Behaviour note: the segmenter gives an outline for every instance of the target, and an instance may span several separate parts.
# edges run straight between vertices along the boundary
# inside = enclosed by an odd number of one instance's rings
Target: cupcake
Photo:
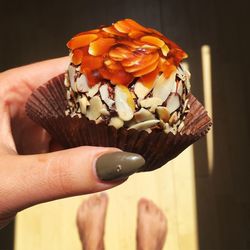
[[[82,32],[73,37],[67,44],[70,51],[71,62],[66,73],[51,80],[46,84],[35,90],[27,102],[26,109],[28,116],[41,125],[61,144],[66,148],[84,145],[117,147],[123,150],[141,154],[147,162],[141,171],[149,171],[160,167],[165,163],[175,157],[191,144],[206,134],[212,123],[204,108],[190,92],[190,74],[181,63],[183,59],[187,58],[187,54],[177,45],[159,32],[151,28],[146,28],[130,19],[125,19],[108,26],[103,26],[98,29]]]

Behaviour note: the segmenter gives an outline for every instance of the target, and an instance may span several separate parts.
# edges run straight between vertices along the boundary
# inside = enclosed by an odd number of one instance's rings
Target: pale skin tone
[[[91,147],[80,147],[68,150],[61,150],[54,152],[50,152],[60,148],[51,139],[49,135],[40,127],[32,122],[25,114],[25,104],[28,97],[34,89],[55,76],[64,72],[69,62],[69,58],[65,57],[33,64],[6,71],[0,74],[0,180],[0,228],[6,226],[15,216],[17,212],[36,204],[61,198],[77,195],[96,192],[112,188],[122,182],[103,183],[97,177],[94,168],[96,159],[101,155],[110,152],[119,151],[115,148]]]
[[[104,250],[105,248],[104,244],[105,222],[106,215],[107,211],[108,201],[108,197],[105,193],[100,195],[95,195],[82,202],[78,210],[77,215],[77,225],[80,239],[84,250]],[[137,217],[136,246],[136,250],[159,250],[163,249],[166,237],[167,231],[167,223],[166,218],[164,214],[161,209],[156,206],[153,202],[147,199],[143,198],[139,200],[137,210]]]

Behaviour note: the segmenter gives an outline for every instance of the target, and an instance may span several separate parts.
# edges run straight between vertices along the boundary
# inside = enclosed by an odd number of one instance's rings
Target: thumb
[[[120,151],[116,148],[98,147],[92,147],[85,146],[81,147],[44,154],[24,156],[18,155],[5,155],[0,165],[9,166],[0,168],[2,173],[2,180],[0,186],[0,193],[8,194],[0,199],[0,203],[4,204],[9,212],[13,213],[28,207],[39,203],[76,195],[91,193],[109,189],[120,184],[126,180],[128,176],[138,171],[145,163],[143,157],[137,154]]]

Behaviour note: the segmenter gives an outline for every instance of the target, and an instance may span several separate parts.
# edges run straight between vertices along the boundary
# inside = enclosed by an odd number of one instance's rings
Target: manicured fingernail
[[[133,153],[125,152],[112,152],[114,153],[110,153],[102,155],[97,159],[96,164],[96,173],[100,180],[106,181],[117,180],[125,178],[131,175],[136,172],[145,164],[145,160],[144,159],[141,155]]]

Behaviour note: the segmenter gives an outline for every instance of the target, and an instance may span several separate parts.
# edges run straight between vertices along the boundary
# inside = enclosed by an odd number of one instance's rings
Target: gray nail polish
[[[133,153],[125,152],[112,152],[114,153],[110,153],[102,155],[97,159],[96,164],[96,171],[98,176],[100,180],[106,181],[117,180],[124,178],[125,178],[138,171],[145,164],[145,160],[144,159],[141,155]]]

